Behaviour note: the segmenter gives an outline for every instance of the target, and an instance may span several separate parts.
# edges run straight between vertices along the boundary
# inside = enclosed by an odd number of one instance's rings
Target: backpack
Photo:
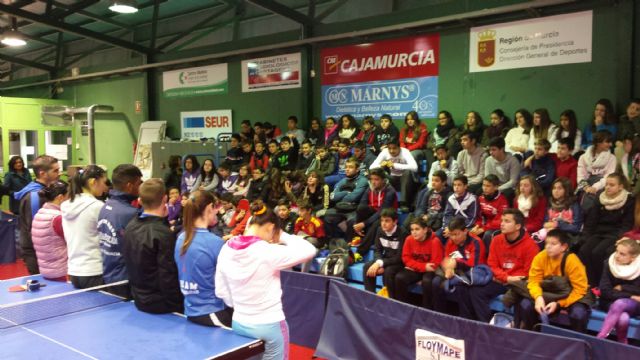
[[[329,253],[322,263],[319,271],[320,275],[339,277],[346,279],[348,274],[348,268],[351,263],[353,263],[353,254],[349,248],[348,244],[342,239],[331,239],[329,243]]]

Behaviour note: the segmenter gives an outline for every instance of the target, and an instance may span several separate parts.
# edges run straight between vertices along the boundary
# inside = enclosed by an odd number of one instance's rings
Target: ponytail
[[[251,203],[250,207],[250,211],[252,215],[249,225],[253,225],[254,224],[259,225],[263,225],[269,223],[275,224],[276,226],[280,226],[280,220],[273,211],[266,206],[262,200],[256,200]]]
[[[38,194],[43,201],[41,202],[50,202],[56,199],[60,195],[65,195],[68,191],[69,184],[64,181],[60,180],[48,186],[41,189]]]
[[[70,201],[73,202],[75,198],[75,196],[82,193],[84,188],[86,188],[90,179],[99,179],[106,176],[106,171],[100,167],[96,165],[87,165],[87,166],[77,171],[71,180],[69,195],[70,195]]]
[[[199,190],[192,193],[183,209],[183,223],[185,239],[180,249],[180,254],[181,256],[185,254],[192,242],[195,230],[195,221],[204,214],[206,207],[214,203],[214,197],[210,192]]]

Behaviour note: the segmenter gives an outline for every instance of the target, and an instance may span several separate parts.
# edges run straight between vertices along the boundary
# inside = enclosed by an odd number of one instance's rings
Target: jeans
[[[288,359],[289,351],[289,331],[287,322],[284,320],[275,323],[261,324],[243,324],[233,320],[232,323],[232,329],[238,334],[249,337],[261,339],[265,342],[265,350],[262,356],[261,360],[284,360]]]

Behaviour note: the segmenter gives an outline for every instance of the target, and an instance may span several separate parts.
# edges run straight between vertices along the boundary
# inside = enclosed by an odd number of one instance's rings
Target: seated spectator
[[[315,157],[312,161],[306,172],[307,174],[312,171],[316,171],[320,173],[323,177],[331,175],[335,173],[337,169],[336,164],[337,161],[334,155],[330,153],[325,145],[317,145]]]
[[[371,116],[365,116],[362,122],[362,125],[354,140],[361,141],[365,144],[367,148],[372,148],[375,143],[375,134],[377,129],[376,127],[374,118]]]
[[[460,138],[462,149],[458,154],[457,161],[460,175],[464,175],[468,180],[470,192],[474,193],[478,193],[481,188],[482,180],[485,175],[485,166],[487,155],[483,148],[477,146],[478,137],[472,132],[463,132]]]
[[[146,181],[141,185],[139,190],[140,202],[144,210],[141,215],[136,215],[127,225],[124,231],[122,254],[128,274],[129,284],[136,308],[149,313],[162,313],[183,312],[183,299],[178,278],[178,269],[173,256],[176,241],[175,236],[166,225],[165,221],[167,199],[163,182],[159,179],[153,178]]]
[[[633,240],[626,237],[616,242],[616,252],[612,254],[604,264],[604,269],[600,284],[601,294],[599,304],[602,309],[608,312],[603,323],[602,328],[598,334],[598,338],[607,338],[611,331],[615,328],[618,341],[624,344],[628,343],[627,335],[630,318],[640,315],[640,255],[640,240]]]
[[[218,217],[220,221],[218,221],[216,226],[220,229],[219,233],[222,235],[226,235],[230,233],[233,228],[232,222],[236,213],[236,207],[238,203],[238,198],[234,197],[232,193],[225,193],[220,196],[220,206],[215,213],[216,217]],[[184,212],[184,207],[187,203],[183,204],[183,214]],[[214,208],[215,206],[215,197],[214,199]]]
[[[328,238],[340,237],[346,230],[346,224],[347,220],[354,221],[356,216],[356,210],[365,192],[369,187],[369,184],[363,170],[359,170],[358,161],[354,158],[350,158],[345,165],[345,178],[338,182],[329,196],[331,204],[331,207],[324,213],[325,228]],[[340,230],[340,224],[345,225]]]
[[[619,118],[618,131],[616,145],[616,157],[620,158],[622,154],[622,150],[623,142],[620,140],[630,137],[636,137],[640,136],[640,98],[635,98],[630,101],[626,109],[626,113]]]
[[[239,134],[243,142],[247,140],[253,143],[254,139],[255,132],[251,125],[251,121],[249,120],[242,120],[241,124],[240,125],[240,132]]]
[[[40,273],[45,279],[55,281],[67,281],[67,246],[62,225],[62,214],[60,210],[61,203],[68,199],[68,184],[63,181],[57,181],[41,189],[38,193],[44,204],[38,211],[33,219],[31,230],[32,240],[36,255]]]
[[[330,197],[330,193],[329,186],[325,184],[322,176],[316,171],[311,171],[306,178],[306,183],[298,200],[305,200],[311,205],[313,214],[319,212],[324,216],[324,210],[329,209]],[[298,204],[300,201],[296,201]]]
[[[226,234],[222,237],[225,241],[230,239],[231,237],[241,235],[243,234],[246,228],[249,218],[250,218],[249,203],[246,199],[240,199],[237,197],[233,197],[234,207],[234,211],[228,226],[230,230],[228,234]]]
[[[298,143],[302,143],[305,139],[305,131],[298,128],[298,118],[294,115],[290,115],[287,120],[287,131],[284,135],[285,137],[294,138],[296,139]]]
[[[109,191],[109,197],[105,202],[100,211],[98,217],[97,229],[100,240],[100,250],[102,254],[103,278],[106,284],[122,281],[128,279],[127,270],[122,253],[124,238],[124,229],[133,218],[139,214],[139,209],[131,205],[139,197],[139,188],[142,183],[142,174],[139,168],[130,164],[120,164],[112,172],[113,189]],[[128,284],[109,291],[126,298],[130,296]]]
[[[363,236],[380,220],[380,214],[383,209],[391,208],[397,210],[398,205],[396,191],[392,185],[390,185],[386,177],[386,173],[381,169],[371,169],[369,176],[369,188],[365,190],[356,209],[356,216],[352,218],[347,217],[346,241],[353,241],[354,235]],[[355,244],[359,241],[356,239]]]
[[[315,153],[313,152],[312,143],[308,140],[304,140],[301,145],[301,149],[296,166],[296,170],[302,170],[303,172],[307,170],[315,157]]]
[[[169,172],[165,174],[164,178],[164,182],[167,188],[176,188],[180,189],[181,185],[182,178],[181,157],[178,155],[171,155],[168,160],[168,164]]]
[[[242,140],[241,145],[243,159],[242,160],[242,164],[249,164],[251,160],[251,158],[254,152],[253,149],[253,141],[249,140]]]
[[[581,245],[579,256],[586,267],[590,285],[597,286],[601,278],[603,263],[608,256],[615,251],[614,244],[626,232],[632,229],[634,222],[634,216],[635,200],[633,195],[627,191],[628,183],[622,174],[614,173],[607,176],[605,189],[596,196],[595,204],[585,215],[585,224],[582,232]]]
[[[508,132],[511,127],[511,122],[502,109],[495,109],[490,115],[490,125],[484,129],[482,137],[482,147],[488,147],[492,140],[496,138],[500,138],[505,139]]]
[[[395,291],[395,299],[404,302],[409,302],[409,287],[420,280],[422,289],[422,306],[428,309],[432,309],[432,281],[436,271],[443,258],[443,247],[441,241],[429,227],[426,221],[419,217],[413,219],[410,224],[410,233],[405,239],[402,252],[402,260],[404,267],[396,274],[394,287]]]
[[[341,116],[339,125],[338,130],[338,138],[348,140],[350,144],[356,136],[359,130],[359,127],[354,117],[350,114],[346,114]]]
[[[249,186],[246,197],[250,203],[258,199],[266,199],[270,189],[269,184],[265,177],[265,173],[263,168],[259,167],[252,170],[252,180]]]
[[[381,168],[389,172],[389,180],[393,187],[400,190],[399,202],[401,207],[405,207],[409,204],[408,199],[410,199],[415,192],[417,187],[416,174],[418,167],[416,162],[408,149],[400,147],[397,139],[392,139],[387,143],[387,147],[381,151],[377,158],[371,165],[370,169]]]
[[[275,156],[275,161],[272,166],[282,171],[291,171],[296,169],[299,152],[299,144],[295,138],[291,138],[284,136],[280,141],[280,150]]]
[[[447,184],[447,174],[443,171],[436,171],[431,177],[430,186],[422,189],[418,194],[415,204],[415,210],[409,214],[404,224],[405,230],[410,230],[409,226],[414,219],[422,218],[432,231],[438,231],[442,228],[444,210],[449,199],[452,193],[452,189]]]
[[[531,175],[526,175],[521,178],[516,189],[516,195],[513,201],[513,207],[521,211],[525,217],[525,229],[531,234],[536,232],[542,228],[544,223],[544,219],[547,203],[545,196],[540,186]]]
[[[167,220],[170,226],[173,227],[177,225],[181,225],[182,221],[182,203],[179,189],[175,187],[168,189],[167,214]]]
[[[347,160],[352,156],[351,143],[349,139],[341,138],[340,142],[336,156],[337,160],[337,171],[335,174],[329,175],[324,178],[324,182],[332,189],[341,179],[345,177],[345,165]]]
[[[400,141],[400,146],[409,150],[416,162],[422,161],[425,157],[424,150],[426,147],[426,143],[429,131],[428,133],[426,124],[421,123],[417,111],[410,111],[405,116],[405,126],[400,131],[399,139]]]
[[[332,144],[333,140],[338,137],[338,125],[333,117],[328,117],[325,121],[324,135],[323,136],[322,142],[317,143],[316,145],[324,144],[328,147]]]
[[[531,113],[525,109],[520,109],[515,112],[515,119],[516,125],[509,130],[505,138],[505,151],[506,151],[521,159],[524,157],[524,153],[528,150],[528,143],[533,120]]]
[[[279,127],[278,127],[274,125],[269,122],[265,122],[261,125],[264,129],[264,134],[267,139],[271,140],[275,139],[279,139],[282,135],[282,132]]]
[[[559,127],[555,134],[554,138],[551,142],[550,152],[553,153],[557,152],[558,145],[560,139],[565,138],[572,140],[574,147],[570,155],[575,155],[581,150],[582,132],[578,128],[576,113],[572,110],[564,110],[560,116]]]
[[[182,177],[181,182],[180,189],[181,187],[181,193],[189,193],[196,190],[194,186],[197,180],[200,175],[200,165],[197,159],[194,155],[187,155],[184,160],[183,165]]]
[[[532,175],[541,187],[544,193],[548,195],[551,189],[551,185],[556,176],[555,171],[556,165],[549,153],[550,145],[549,141],[545,139],[540,139],[535,144],[533,156],[531,156],[525,160],[521,175]]]
[[[520,163],[514,156],[504,151],[505,143],[503,138],[497,137],[490,142],[489,149],[490,156],[485,159],[484,176],[495,174],[498,178],[500,182],[499,190],[508,200],[513,199],[514,189],[519,177],[521,169]]]
[[[609,99],[599,99],[595,106],[593,118],[590,124],[585,127],[583,134],[582,148],[586,149],[592,145],[595,145],[595,134],[600,131],[608,131],[611,135],[611,142],[614,142],[616,138],[617,128],[617,121],[613,105]]]
[[[257,142],[255,145],[255,150],[251,157],[249,164],[250,168],[252,171],[257,168],[261,168],[266,171],[269,165],[269,155],[265,151],[265,144],[261,142]]]
[[[324,144],[324,130],[321,123],[320,119],[316,117],[312,117],[310,121],[310,128],[307,134],[307,140],[311,141],[312,147],[320,144]]]
[[[184,299],[184,313],[189,321],[202,325],[230,328],[233,314],[233,309],[226,306],[222,299],[218,298],[215,291],[216,287],[214,277],[216,272],[218,256],[224,244],[223,240],[206,229],[212,225],[211,221],[215,215],[213,207],[214,199],[213,194],[202,191],[196,191],[187,202],[184,208],[184,231],[178,238],[175,246],[174,257],[177,267],[180,286]]]
[[[629,136],[623,139],[623,153],[620,159],[620,172],[626,177],[630,184],[630,188],[636,196],[640,191],[640,137],[633,136]]]
[[[575,197],[574,192],[569,180],[566,178],[558,178],[553,182],[550,199],[547,210],[545,214],[543,228],[531,235],[535,241],[542,245],[548,232],[554,229],[559,229],[573,237],[579,236],[583,223],[583,216],[581,208]]]
[[[469,111],[466,116],[465,122],[462,127],[462,133],[466,132],[470,132],[474,134],[477,141],[479,147],[483,142],[483,137],[484,131],[486,127],[480,114],[476,111]]]
[[[217,170],[219,178],[219,182],[217,188],[217,193],[221,194],[228,193],[233,193],[236,191],[238,175],[236,172],[232,172],[230,166],[224,163],[219,166]]]
[[[353,148],[353,155],[360,164],[360,169],[365,177],[368,173],[368,171],[372,163],[375,161],[376,157],[367,145],[362,141],[355,141]]]
[[[249,167],[246,163],[240,167],[238,171],[238,175],[235,186],[235,190],[233,193],[234,196],[246,197],[252,180],[251,174],[249,172]]]
[[[450,231],[449,224],[454,218],[463,218],[466,230],[470,230],[474,227],[479,214],[478,207],[477,197],[468,191],[467,178],[463,175],[458,175],[453,182],[453,192],[449,197],[444,211],[442,228],[438,231],[438,235],[444,244],[449,236]]]
[[[563,138],[558,140],[556,152],[550,155],[554,161],[555,165],[555,174],[556,178],[563,177],[569,179],[573,188],[576,189],[577,185],[577,172],[578,162],[571,154],[573,151],[573,141],[568,138]]]
[[[435,153],[435,148],[440,145],[445,145],[447,148],[450,155],[455,158],[460,150],[460,145],[457,139],[458,129],[450,113],[449,111],[440,111],[438,115],[438,124],[436,127],[435,131],[431,131],[428,136],[426,157],[429,164],[433,163],[433,153]]]
[[[457,299],[461,317],[488,323],[491,319],[492,313],[489,304],[497,296],[507,291],[507,285],[524,280],[528,276],[532,261],[540,250],[524,228],[524,216],[518,209],[508,209],[503,212],[500,227],[501,233],[492,239],[487,262],[493,274],[493,280],[486,285],[462,286],[457,287],[453,295]]]
[[[269,192],[266,201],[269,207],[275,209],[279,201],[283,199],[290,199],[290,196],[288,196],[285,187],[286,180],[286,176],[280,173],[277,169],[273,169],[269,175],[268,180]]]
[[[392,139],[396,139],[396,142],[399,138],[399,131],[393,122],[391,116],[387,114],[383,114],[380,118],[380,126],[376,129],[374,145],[374,152],[379,154],[382,150],[386,149],[387,145]]]
[[[376,279],[378,275],[383,275],[383,284],[387,288],[390,298],[396,298],[395,289],[395,275],[403,268],[402,257],[402,252],[404,240],[407,235],[400,225],[398,227],[398,215],[395,209],[391,208],[384,208],[380,214],[380,224],[376,228],[374,238],[375,243],[374,252],[374,259],[366,263],[363,269],[363,279],[365,290],[375,293],[376,287]],[[362,255],[367,253],[370,247],[363,243],[358,249],[358,253]]]
[[[262,122],[255,122],[253,126],[254,137],[253,138],[254,143],[263,142],[263,143],[267,143],[269,139],[266,138],[265,130]]]
[[[331,143],[329,147],[329,151],[335,156],[336,156],[338,151],[339,151],[340,141],[340,139],[338,138],[334,138]]]
[[[278,202],[276,209],[276,214],[280,220],[280,228],[285,232],[289,234],[294,234],[295,224],[298,218],[297,214],[291,211],[291,203],[288,201],[283,199]]]
[[[223,164],[226,164],[233,172],[237,171],[239,167],[244,161],[244,157],[245,155],[240,145],[241,139],[240,135],[236,133],[231,135],[229,147],[227,150],[226,156]]]
[[[307,200],[303,200],[298,204],[299,216],[296,220],[293,233],[298,236],[303,237],[318,249],[323,248],[325,241],[325,234],[323,221],[313,215],[313,207]],[[303,272],[308,272],[310,268],[312,260],[303,264],[301,270]]]
[[[268,143],[267,148],[269,159],[269,163],[267,167],[267,173],[270,173],[271,169],[275,168],[276,166],[276,156],[278,155],[279,151],[279,144],[277,140],[270,140]]]
[[[469,231],[473,234],[482,238],[487,250],[495,233],[499,232],[504,210],[508,208],[508,201],[501,193],[499,189],[499,180],[496,175],[490,174],[485,177],[482,187],[483,191],[482,195],[478,197],[479,209],[479,213],[474,227]]]
[[[205,159],[202,165],[200,173],[195,182],[193,186],[193,191],[199,190],[208,191],[212,192],[216,190],[219,184],[220,179],[217,173],[217,170],[212,159]]]
[[[552,122],[548,110],[545,108],[539,108],[534,111],[533,116],[533,124],[530,133],[527,151],[530,152],[534,152],[535,144],[538,140],[545,139],[551,143],[556,137],[556,132],[558,131],[558,127]],[[525,158],[531,155],[529,154],[525,154]]]
[[[583,210],[588,211],[595,201],[595,197],[596,193],[604,188],[607,176],[615,171],[616,167],[616,158],[610,151],[612,140],[612,135],[608,130],[603,130],[595,133],[593,137],[593,144],[588,147],[585,152],[580,158],[578,162],[577,175],[577,189],[581,196],[585,196],[582,200]]]
[[[436,161],[432,162],[430,167],[429,172],[428,178],[431,179],[434,173],[438,171],[443,171],[447,176],[447,184],[450,188],[452,185],[453,179],[458,175],[459,171],[458,162],[454,158],[449,156],[449,151],[446,145],[443,144],[436,146],[435,151],[436,157]],[[430,187],[432,183],[428,183],[427,186]]]
[[[525,298],[520,301],[516,309],[516,317],[521,319],[522,324],[516,324],[517,328],[532,330],[535,324],[539,323],[541,317],[547,317],[558,314],[562,310],[567,310],[571,329],[580,332],[586,332],[592,301],[588,293],[589,289],[584,266],[576,255],[569,252],[569,238],[566,233],[558,229],[554,229],[548,233],[545,243],[545,249],[536,255],[529,270],[527,287],[531,298]],[[551,300],[549,296],[556,295],[555,299],[559,298],[556,293],[545,292],[541,285],[542,281],[553,276],[563,280],[563,284],[558,284],[558,288],[570,288],[569,294],[557,300]]]
[[[471,268],[481,264],[486,264],[486,250],[482,241],[477,237],[469,232],[464,218],[460,217],[456,217],[449,222],[448,227],[448,239],[445,246],[444,253],[444,258],[441,265],[441,274],[437,273],[432,282],[433,310],[443,313],[447,313],[448,304],[444,290],[445,281],[454,277],[454,275],[467,272]]]

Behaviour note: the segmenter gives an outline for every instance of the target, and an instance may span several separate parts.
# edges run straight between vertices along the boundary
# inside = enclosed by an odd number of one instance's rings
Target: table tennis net
[[[31,323],[56,317],[72,314],[127,300],[120,296],[109,293],[112,292],[117,293],[129,282],[125,280],[119,282],[85,289],[77,290],[19,302],[0,305],[0,329],[4,329],[24,325]]]

